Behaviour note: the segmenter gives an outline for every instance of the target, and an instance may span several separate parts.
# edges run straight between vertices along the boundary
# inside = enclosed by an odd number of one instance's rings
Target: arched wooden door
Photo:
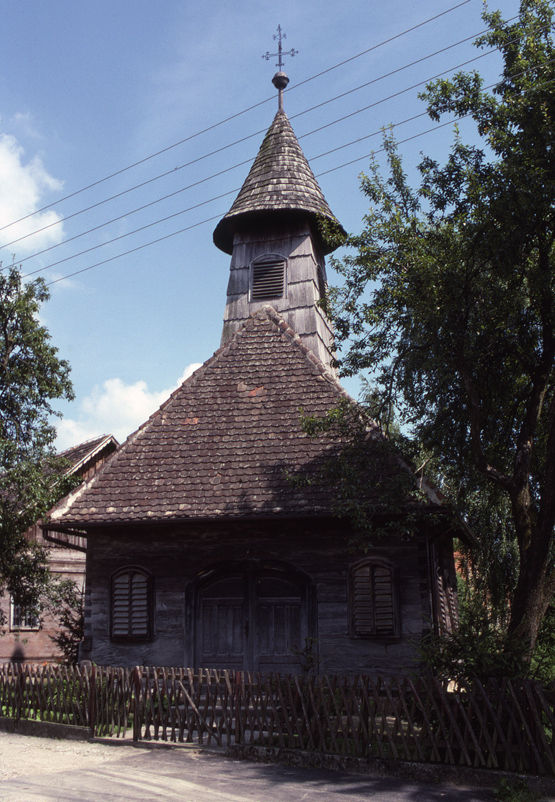
[[[222,570],[216,570],[197,585],[195,604],[196,666],[267,672],[295,672],[300,670],[298,651],[306,646],[307,638],[313,637],[312,592],[310,580],[307,576],[291,568],[261,565],[254,560]]]

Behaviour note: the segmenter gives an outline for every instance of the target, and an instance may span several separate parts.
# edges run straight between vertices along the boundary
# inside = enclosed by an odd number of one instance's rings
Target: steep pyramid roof
[[[322,219],[332,226],[335,232],[345,236],[344,230],[331,211],[298,142],[285,112],[279,109],[266,135],[248,176],[230,210],[218,224],[214,232],[214,243],[226,253],[232,254],[234,232],[246,224],[250,225],[270,213],[274,221],[277,215],[302,216],[307,217],[317,224]],[[325,242],[321,239],[320,246],[324,254],[331,252],[338,245]]]
[[[287,477],[285,472],[315,465],[336,446],[321,439],[310,439],[301,429],[301,408],[310,414],[320,415],[337,406],[346,393],[323,365],[270,306],[260,309],[233,338],[175,391],[165,404],[124,444],[99,474],[68,496],[51,512],[50,523],[55,528],[84,527],[88,524],[210,518],[321,514],[331,511],[330,493],[319,484],[298,488]]]

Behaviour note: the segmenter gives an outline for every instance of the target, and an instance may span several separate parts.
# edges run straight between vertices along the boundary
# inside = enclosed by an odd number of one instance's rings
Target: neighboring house
[[[58,631],[56,620],[46,614],[41,622],[34,610],[26,609],[16,603],[6,594],[0,598],[0,605],[5,621],[0,638],[0,662],[58,662],[64,657],[50,637]],[[27,537],[45,546],[49,551],[49,567],[55,577],[73,580],[81,590],[84,584],[86,540],[79,536],[53,532],[43,534],[39,521],[27,533]],[[95,475],[117,449],[118,443],[112,435],[104,435],[65,451],[61,454],[68,462],[68,472],[87,481]]]
[[[334,492],[317,480],[318,466],[337,455],[337,445],[323,438],[310,439],[301,428],[301,413],[321,416],[347,398],[332,368],[333,332],[318,302],[326,285],[324,257],[336,247],[342,228],[333,215],[307,163],[281,105],[281,93],[288,79],[281,72],[273,79],[280,92],[280,107],[237,199],[214,233],[215,245],[232,256],[221,346],[120,449],[103,472],[68,496],[53,511],[45,529],[87,536],[86,617],[82,657],[103,665],[179,665],[267,671],[317,671],[321,673],[396,672],[416,666],[415,644],[432,626],[451,628],[456,617],[451,521],[433,492],[421,503],[422,522],[412,538],[376,538],[373,549],[352,551],[350,523],[334,516]],[[288,474],[312,476],[312,484],[295,484]],[[407,471],[392,454],[390,471]]]

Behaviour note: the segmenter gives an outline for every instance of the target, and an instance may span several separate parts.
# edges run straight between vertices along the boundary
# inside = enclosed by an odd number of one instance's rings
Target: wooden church
[[[317,465],[338,455],[329,439],[307,437],[301,424],[301,413],[322,416],[347,398],[332,369],[333,331],[318,303],[326,284],[324,256],[333,250],[343,229],[333,215],[304,156],[282,106],[282,92],[289,79],[281,71],[272,79],[279,92],[279,108],[239,195],[214,232],[214,244],[232,257],[221,346],[123,445],[101,473],[69,495],[52,513],[46,529],[86,538],[86,630],[80,657],[100,664],[211,667],[241,670],[353,674],[400,672],[416,666],[416,643],[431,627],[451,627],[456,617],[451,523],[432,492],[421,504],[427,513],[411,538],[377,537],[369,549],[352,550],[349,520],[335,517],[334,490],[321,482],[292,482],[289,475],[317,476]]]

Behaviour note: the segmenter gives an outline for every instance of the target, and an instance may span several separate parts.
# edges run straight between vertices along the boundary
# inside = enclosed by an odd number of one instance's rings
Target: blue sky
[[[62,357],[70,361],[76,400],[61,406],[58,445],[62,449],[104,432],[122,440],[151,414],[192,367],[206,360],[219,346],[230,258],[216,249],[211,236],[218,219],[229,209],[278,107],[272,80],[278,58],[262,59],[264,52],[278,52],[273,36],[279,23],[286,34],[283,50],[298,49],[295,57],[285,56],[285,69],[291,80],[284,107],[332,210],[350,233],[360,231],[367,204],[358,187],[372,150],[380,150],[380,129],[394,123],[397,140],[412,139],[399,146],[411,175],[423,152],[443,159],[453,138],[453,126],[435,127],[423,114],[418,85],[440,74],[451,75],[461,64],[482,54],[471,43],[483,27],[480,0],[390,0],[386,4],[364,0],[283,0],[278,6],[269,0],[195,3],[181,0],[97,0],[92,4],[73,0],[3,0],[0,57],[0,258],[9,265],[14,254],[24,274],[43,275],[52,294],[40,315]],[[499,74],[499,57],[492,53],[471,64],[492,84]],[[515,0],[494,3],[508,19],[519,11]],[[356,397],[359,383],[352,378],[344,386]],[[474,136],[469,124],[461,123],[463,138]]]

